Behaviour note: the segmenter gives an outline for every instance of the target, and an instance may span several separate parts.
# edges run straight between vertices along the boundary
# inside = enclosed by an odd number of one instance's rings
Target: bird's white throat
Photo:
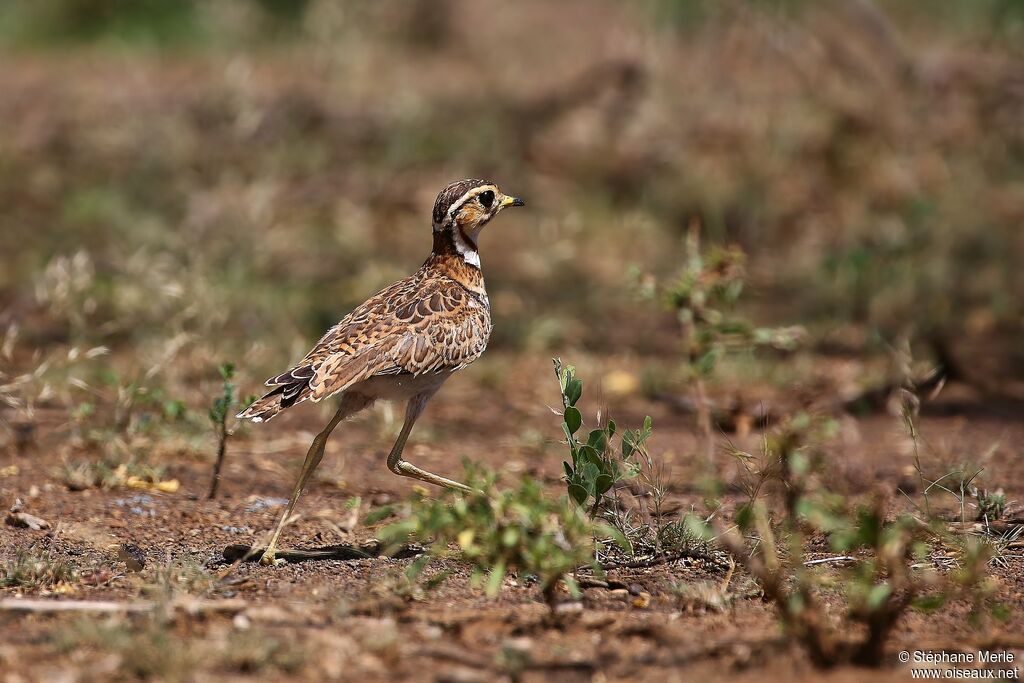
[[[479,254],[476,248],[464,238],[460,229],[456,228],[452,230],[454,244],[457,251],[465,262],[477,268],[481,268],[481,262]]]

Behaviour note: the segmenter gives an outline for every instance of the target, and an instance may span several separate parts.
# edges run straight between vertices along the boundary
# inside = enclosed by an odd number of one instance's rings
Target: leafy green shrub
[[[705,378],[713,374],[719,360],[730,350],[748,350],[758,347],[769,347],[782,350],[793,350],[803,335],[802,328],[770,328],[758,327],[736,313],[736,308],[744,289],[746,279],[745,268],[746,256],[740,248],[735,246],[701,249],[696,225],[688,234],[682,270],[664,290],[665,299],[670,308],[676,312],[684,338],[684,353],[693,379]]]
[[[747,470],[741,484],[750,499],[736,511],[735,525],[727,528],[719,522],[713,533],[705,526],[703,533],[715,537],[753,577],[776,608],[786,632],[803,644],[815,666],[827,667],[846,662],[869,666],[882,666],[885,642],[902,615],[910,608],[935,609],[953,599],[966,598],[974,602],[976,616],[997,608],[990,600],[992,587],[985,575],[990,552],[978,539],[951,534],[942,520],[905,514],[891,515],[889,500],[881,494],[866,504],[855,504],[829,490],[819,468],[824,453],[813,445],[830,427],[801,414],[788,422],[766,441],[761,457],[737,452]],[[821,573],[806,558],[806,543],[813,536],[824,536],[838,557],[829,558],[841,564],[836,578]],[[845,610],[837,624],[825,606],[824,595],[837,593]],[[942,573],[942,559],[955,557],[954,571]],[[770,503],[779,511],[771,524]],[[848,638],[849,633],[863,633],[861,638]]]
[[[563,461],[564,479],[569,497],[588,512],[592,518],[604,520],[616,529],[627,544],[626,551],[632,557],[631,562],[660,561],[668,554],[710,557],[708,544],[692,534],[686,523],[685,516],[670,517],[662,512],[667,490],[663,479],[664,463],[652,456],[646,444],[653,431],[651,416],[646,416],[640,428],[619,430],[615,422],[609,419],[604,426],[589,431],[585,441],[577,436],[583,425],[581,412],[578,406],[584,388],[573,365],[563,365],[560,359],[554,359],[555,374],[559,382],[563,406],[562,425],[571,461]],[[645,503],[631,507],[622,503],[618,496],[626,488],[617,486],[626,479],[631,480],[628,493],[636,499],[645,499]]]
[[[411,539],[427,545],[427,554],[410,566],[409,575],[417,578],[431,559],[458,557],[472,565],[471,584],[484,586],[488,596],[496,596],[508,571],[535,576],[546,602],[551,606],[555,605],[558,583],[563,580],[573,596],[579,596],[579,587],[572,574],[583,565],[599,573],[594,551],[608,538],[624,542],[619,533],[606,525],[594,523],[564,496],[554,500],[545,495],[541,484],[528,477],[521,478],[514,489],[497,489],[497,476],[492,472],[469,469],[465,480],[476,493],[449,491],[441,499],[430,499],[419,496],[411,500],[409,517],[382,529],[381,540],[394,546]]]
[[[576,437],[583,424],[582,414],[577,404],[582,395],[583,387],[582,381],[576,377],[574,365],[562,365],[561,359],[553,359],[555,373],[559,383],[563,406],[562,425],[572,462],[564,461],[565,479],[569,495],[578,505],[590,509],[592,516],[601,509],[609,490],[619,481],[636,476],[641,466],[633,458],[644,450],[652,429],[651,418],[646,416],[642,429],[628,430],[617,435],[615,422],[610,420],[602,427],[591,430],[584,441]],[[619,437],[619,448],[614,448],[614,438]]]
[[[708,462],[712,461],[714,452],[711,411],[704,382],[713,375],[720,360],[729,352],[748,352],[764,347],[787,351],[795,349],[805,334],[801,327],[759,328],[735,312],[744,289],[746,277],[744,267],[747,256],[736,246],[701,249],[698,226],[695,222],[688,233],[682,269],[671,284],[664,287],[661,294],[669,308],[675,312],[681,329],[686,378],[694,387],[698,427],[701,432]],[[654,296],[659,290],[654,283],[645,290]]]

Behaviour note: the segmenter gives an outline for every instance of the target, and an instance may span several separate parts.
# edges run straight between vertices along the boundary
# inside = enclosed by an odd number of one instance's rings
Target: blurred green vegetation
[[[1018,338],[1024,317],[1024,128],[1024,54],[1020,49],[1024,1],[953,3],[924,0],[714,3],[648,0],[630,5],[526,2],[505,6],[455,1],[361,2],[258,0],[41,0],[0,7],[0,51],[3,55],[0,155],[0,324],[19,323],[29,344],[102,344],[139,358],[163,358],[174,339],[182,385],[221,358],[244,359],[253,373],[286,364],[338,317],[379,287],[415,268],[429,249],[428,215],[435,191],[456,177],[488,176],[529,200],[530,212],[489,227],[481,248],[497,322],[494,347],[539,350],[577,344],[596,350],[679,353],[672,317],[637,298],[630,286],[636,272],[666,278],[683,266],[686,236],[695,225],[706,245],[738,245],[749,255],[750,315],[756,324],[804,324],[821,344],[837,342],[867,354],[902,334],[911,334],[936,361],[969,364],[978,353],[967,342]],[[1003,345],[993,357],[1010,377],[1024,374],[1022,351]]]

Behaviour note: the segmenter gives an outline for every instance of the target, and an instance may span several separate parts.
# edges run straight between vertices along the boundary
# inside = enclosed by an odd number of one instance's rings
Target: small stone
[[[583,604],[580,602],[564,602],[557,605],[554,609],[555,613],[564,614],[582,612],[583,610]]]
[[[501,649],[505,651],[514,652],[524,654],[528,654],[534,649],[534,640],[528,637],[516,637],[504,639],[501,643]],[[567,603],[570,604],[581,604],[579,603]]]
[[[632,602],[633,607],[640,609],[645,609],[649,607],[651,600],[650,593],[642,592],[634,598]]]
[[[9,512],[5,518],[6,523],[12,526],[37,530],[49,529],[50,525],[47,521],[28,513],[17,511],[19,512]]]
[[[141,570],[145,567],[146,561],[145,553],[136,545],[129,542],[124,542],[118,548],[118,558],[125,563],[126,567],[130,571],[136,572]]]

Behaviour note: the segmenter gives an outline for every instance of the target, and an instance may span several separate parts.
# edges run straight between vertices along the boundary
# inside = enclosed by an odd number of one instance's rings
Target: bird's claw
[[[265,552],[260,559],[260,564],[264,566],[270,566],[279,567],[285,564],[286,560],[283,558],[277,558],[273,552]]]

